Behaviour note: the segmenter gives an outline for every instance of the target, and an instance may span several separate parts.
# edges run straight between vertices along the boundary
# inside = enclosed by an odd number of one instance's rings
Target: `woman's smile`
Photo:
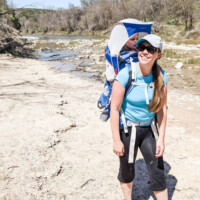
[[[147,52],[148,53],[140,52],[139,53],[139,57],[138,55],[140,62],[142,62],[144,65],[146,62],[147,65],[147,63],[152,61],[152,55]],[[153,61],[154,63],[154,58]],[[145,63],[143,63],[144,61]]]

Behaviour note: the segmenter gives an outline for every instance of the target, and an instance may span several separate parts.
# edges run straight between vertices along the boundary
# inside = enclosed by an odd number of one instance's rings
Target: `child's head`
[[[139,34],[137,33],[135,34],[125,43],[124,47],[129,51],[137,51],[136,47],[136,43],[139,38]]]

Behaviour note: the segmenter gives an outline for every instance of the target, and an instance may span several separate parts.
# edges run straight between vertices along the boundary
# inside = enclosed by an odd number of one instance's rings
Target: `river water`
[[[83,67],[89,65],[87,64],[93,63],[91,59],[80,60],[79,58],[85,56],[85,53],[81,51],[73,50],[72,48],[68,48],[67,45],[61,45],[63,44],[71,42],[84,41],[86,42],[92,39],[94,39],[94,37],[90,36],[71,36],[49,35],[26,35],[22,37],[25,38],[35,40],[37,40],[37,46],[35,50],[34,54],[38,60],[41,60],[49,62],[55,68],[60,71],[64,71],[69,72],[77,76],[82,77],[94,77],[99,75],[97,73],[93,73],[87,72],[84,70],[79,70],[78,67],[81,66]]]

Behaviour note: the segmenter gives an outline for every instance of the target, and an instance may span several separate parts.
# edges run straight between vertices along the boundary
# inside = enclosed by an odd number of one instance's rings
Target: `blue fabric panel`
[[[118,57],[111,57],[112,61],[112,64],[114,68],[115,74],[118,74],[119,70],[118,61]]]
[[[130,37],[134,34],[140,32],[145,32],[149,34],[151,33],[151,28],[152,24],[146,24],[144,25],[140,24],[136,24],[124,23],[124,25],[127,31],[129,37]]]
[[[105,56],[107,61],[111,64],[112,64],[111,58],[110,51],[108,46],[106,46],[105,51]]]
[[[131,57],[137,57],[138,55],[138,53],[136,52],[128,52],[127,50],[127,53],[122,55],[121,53],[120,56],[124,61],[130,58]]]
[[[107,88],[107,92],[106,93],[104,92],[102,93],[98,101],[98,103],[100,103],[102,107],[103,107],[107,109],[109,105],[109,99],[111,95],[112,89],[109,82],[106,80],[104,87],[104,91],[106,87]]]

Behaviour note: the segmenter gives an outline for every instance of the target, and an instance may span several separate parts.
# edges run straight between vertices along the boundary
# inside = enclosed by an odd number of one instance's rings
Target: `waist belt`
[[[156,125],[155,118],[152,119],[152,120],[144,122],[137,122],[127,121],[127,125],[128,127],[132,127],[131,134],[130,142],[129,151],[128,163],[133,163],[134,155],[135,146],[136,134],[136,126],[139,126],[151,123],[151,125],[152,131],[156,140],[158,139],[158,134],[159,136],[158,131]]]

